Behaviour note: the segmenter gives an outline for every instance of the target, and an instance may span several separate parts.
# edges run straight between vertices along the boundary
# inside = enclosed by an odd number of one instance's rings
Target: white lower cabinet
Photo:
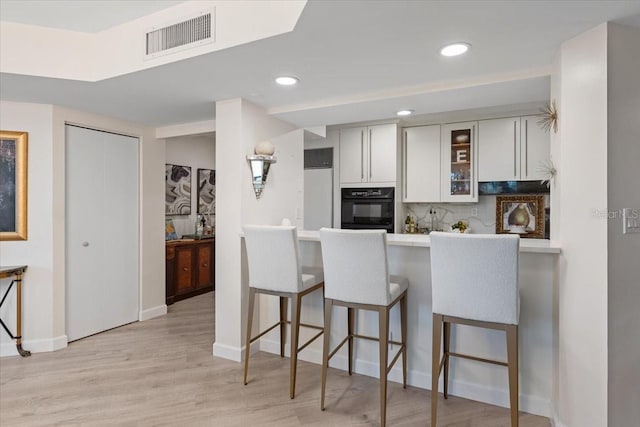
[[[405,128],[403,132],[403,167],[404,171],[403,178],[403,202],[412,203],[440,202],[441,178],[441,148],[440,144],[441,134],[441,125],[436,125]]]

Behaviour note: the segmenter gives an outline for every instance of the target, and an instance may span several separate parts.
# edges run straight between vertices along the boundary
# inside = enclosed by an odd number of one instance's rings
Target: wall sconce
[[[275,148],[271,142],[267,141],[262,141],[256,145],[254,150],[255,154],[253,155],[247,155],[247,160],[250,165],[252,176],[252,182],[256,199],[259,199],[263,189],[266,184],[268,174],[271,164],[277,162],[277,158],[273,155]]]

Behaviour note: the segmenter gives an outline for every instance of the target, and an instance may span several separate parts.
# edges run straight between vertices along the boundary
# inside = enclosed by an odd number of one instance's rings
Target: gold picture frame
[[[27,240],[27,212],[28,142],[28,133],[20,131],[8,131],[0,130],[0,241],[10,241]]]
[[[544,238],[545,232],[544,228],[545,220],[545,203],[543,195],[517,195],[513,196],[496,196],[496,234],[518,234],[524,238]]]

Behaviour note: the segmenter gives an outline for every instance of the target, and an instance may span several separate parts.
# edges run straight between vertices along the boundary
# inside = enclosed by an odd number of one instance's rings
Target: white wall
[[[557,211],[552,205],[551,222],[557,224],[555,240],[559,240],[562,250],[559,265],[558,313],[559,337],[557,416],[560,425],[573,426],[607,426],[607,223],[592,214],[593,209],[607,209],[607,25],[603,24],[564,43],[559,52],[559,81],[551,98],[561,99],[559,113],[561,137],[553,139],[553,153],[560,153],[556,158],[560,181],[556,184],[562,187],[560,195],[553,200],[561,206]]]
[[[247,277],[240,236],[242,225],[247,223],[278,224],[284,215],[297,224],[297,217],[302,218],[302,198],[298,193],[303,191],[303,131],[289,124],[268,116],[262,108],[240,99],[216,102],[216,128],[217,198],[216,241],[216,328],[213,349],[214,355],[238,361],[242,360],[244,333],[246,325],[246,297]],[[276,147],[277,164],[272,165],[266,186],[260,199],[256,200],[251,182],[251,173],[245,156],[252,153],[256,143],[266,139],[272,141]]]
[[[607,222],[608,228],[608,355],[609,360],[608,383],[609,426],[632,426],[640,420],[640,322],[638,304],[640,300],[640,265],[638,261],[640,253],[640,234],[622,235],[622,223],[619,210],[623,208],[635,208],[640,214],[640,191],[638,187],[638,163],[640,159],[640,90],[640,29],[609,24],[607,52],[608,58],[608,158],[607,169],[608,191],[608,210],[613,214]]]
[[[53,145],[52,122],[53,106],[47,105],[7,102],[0,103],[0,129],[28,132],[28,241],[18,241],[0,242],[0,265],[28,265],[28,269],[23,278],[23,293],[22,297],[23,315],[22,332],[24,348],[35,352],[42,351],[51,351],[66,346],[67,341],[63,331],[52,322],[54,314],[54,274],[58,266],[54,264],[53,237],[54,220],[53,203]],[[15,335],[15,304],[15,286],[2,308],[2,317]],[[14,343],[2,328],[0,332],[0,356],[17,354]],[[0,292],[3,296],[11,280],[0,280]]]
[[[23,311],[23,324],[24,348],[34,351],[52,351],[66,346],[65,319],[65,122],[140,137],[140,320],[166,313],[164,261],[164,172],[165,150],[164,141],[156,141],[153,129],[122,121],[55,106],[2,101],[0,105],[0,127],[9,130],[23,130],[29,132],[28,206],[28,241],[0,243],[0,264],[28,264],[29,268],[24,278]],[[14,354],[15,348],[3,331],[0,335],[2,355]]]
[[[166,163],[191,167],[192,180],[191,205],[191,215],[177,215],[167,216],[167,218],[172,218],[177,233],[179,237],[185,234],[192,234],[194,233],[198,202],[197,193],[198,180],[197,182],[197,169],[215,169],[215,135],[194,135],[192,136],[184,136],[166,139]],[[211,221],[215,223],[215,216],[211,216]]]

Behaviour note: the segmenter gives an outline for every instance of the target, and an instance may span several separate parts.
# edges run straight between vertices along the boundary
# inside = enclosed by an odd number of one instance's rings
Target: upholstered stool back
[[[430,234],[431,245],[432,301],[433,312],[440,314],[468,319],[517,325],[519,319],[518,274],[519,246],[519,235],[481,235],[434,232]]]
[[[257,288],[285,292],[298,292],[302,290],[302,273],[299,258],[297,231],[296,226],[245,225],[244,230],[249,269],[249,286]]]
[[[322,228],[320,231],[325,279],[325,298],[362,304],[387,305],[391,302],[387,256],[387,242],[385,230],[343,230]]]

